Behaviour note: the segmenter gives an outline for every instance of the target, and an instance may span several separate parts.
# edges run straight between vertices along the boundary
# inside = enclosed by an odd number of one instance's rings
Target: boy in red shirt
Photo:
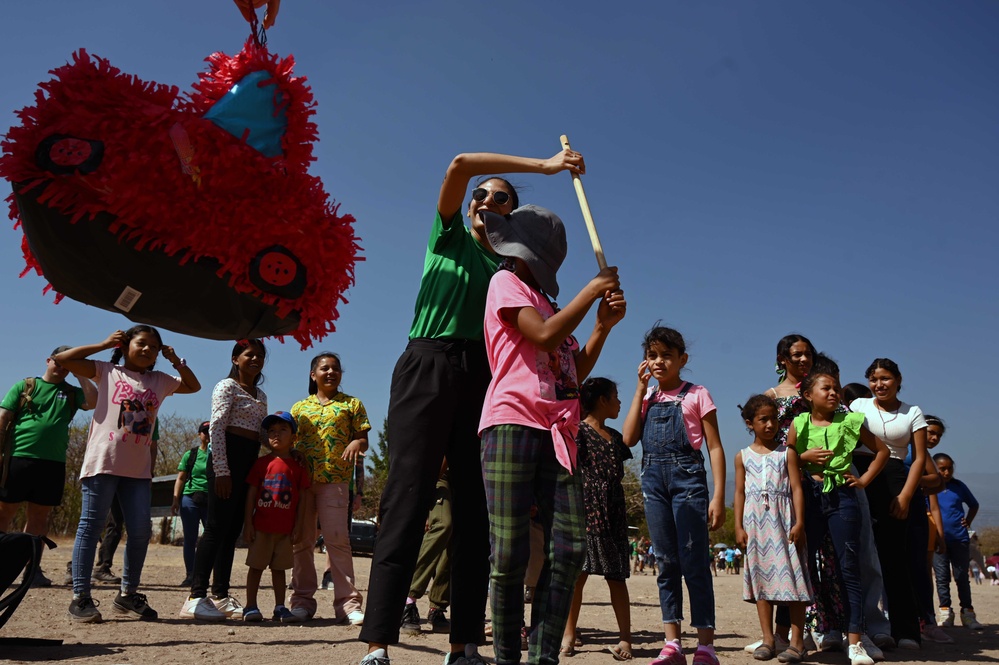
[[[292,545],[301,541],[303,519],[310,481],[308,472],[290,456],[297,431],[297,423],[290,413],[279,411],[263,419],[261,427],[266,431],[272,453],[257,460],[246,479],[249,489],[246,506],[243,537],[249,546],[246,562],[250,569],[247,576],[247,604],[242,615],[245,622],[260,622],[264,618],[257,605],[257,594],[263,570],[270,566],[275,597],[274,621],[291,622],[296,620],[285,605],[286,571],[293,566]]]

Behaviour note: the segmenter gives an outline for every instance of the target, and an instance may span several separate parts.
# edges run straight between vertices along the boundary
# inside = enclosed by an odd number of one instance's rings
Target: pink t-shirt
[[[177,390],[182,383],[180,378],[157,371],[137,372],[103,361],[94,361],[96,368],[95,381],[97,385],[98,397],[91,424],[80,477],[84,478],[102,474],[134,478],[151,478],[150,447],[152,443],[152,432],[158,410],[163,400]]]
[[[694,384],[688,392],[681,405],[686,432],[691,445],[694,450],[699,450],[703,444],[704,437],[702,419],[706,416],[717,409],[707,389],[702,386]],[[644,428],[645,417],[650,403],[675,401],[682,389],[683,384],[675,390],[663,391],[657,386],[651,386],[643,399],[642,408],[642,420]]]
[[[575,437],[579,421],[579,392],[574,355],[579,346],[571,335],[556,351],[550,353],[539,349],[501,316],[503,309],[518,310],[525,307],[534,307],[546,321],[556,312],[545,297],[524,283],[509,270],[500,270],[491,279],[487,295],[484,328],[486,350],[493,378],[487,391],[479,425],[479,432],[496,425],[518,425],[551,430],[557,458],[562,465],[571,471],[575,464],[576,452]]]

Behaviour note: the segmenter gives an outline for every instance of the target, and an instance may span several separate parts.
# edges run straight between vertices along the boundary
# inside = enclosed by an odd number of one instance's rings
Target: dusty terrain
[[[330,593],[319,591],[319,617],[305,625],[283,625],[266,621],[252,626],[231,620],[222,624],[200,624],[177,617],[186,593],[177,584],[184,577],[180,547],[151,544],[144,574],[144,589],[161,619],[156,622],[142,622],[116,614],[110,607],[116,590],[109,586],[96,587],[93,596],[101,602],[104,623],[84,625],[70,623],[66,611],[72,594],[63,586],[31,590],[17,612],[0,632],[0,637],[63,639],[59,647],[17,646],[0,643],[0,662],[175,663],[266,663],[289,659],[302,663],[355,664],[367,649],[357,640],[358,628],[332,625]],[[972,590],[979,619],[988,626],[979,634],[960,628],[948,629],[958,642],[950,646],[926,644],[921,652],[889,652],[888,662],[954,662],[958,663],[999,662],[999,586],[973,585]],[[719,630],[716,644],[722,663],[756,663],[741,647],[757,638],[758,626],[754,608],[741,600],[741,578],[721,574],[715,579]],[[561,660],[569,665],[608,664],[614,662],[606,649],[617,642],[616,626],[603,580],[589,581],[580,626],[584,643],[573,658]],[[649,574],[630,578],[635,663],[647,663],[659,650],[662,638],[655,579]],[[390,651],[394,665],[440,665],[447,636],[426,633],[417,637],[403,637],[403,643]],[[58,549],[46,553],[45,571],[59,583],[73,543],[62,540]],[[354,558],[360,590],[366,592],[370,558]],[[843,653],[822,653],[810,656],[809,663],[848,663]],[[236,554],[235,583],[242,586],[245,574],[244,549]],[[261,590],[261,608],[267,617],[272,609],[269,588]],[[685,631],[684,647],[693,645],[693,631]],[[233,592],[242,601],[245,596],[239,585]],[[425,599],[420,601],[421,612],[426,615]],[[491,656],[491,647],[487,644],[482,653]]]

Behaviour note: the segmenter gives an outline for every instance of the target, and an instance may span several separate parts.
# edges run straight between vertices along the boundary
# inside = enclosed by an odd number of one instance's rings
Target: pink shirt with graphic
[[[96,369],[95,381],[97,385],[98,399],[94,410],[80,476],[82,478],[105,474],[134,478],[151,478],[150,448],[152,431],[158,410],[163,400],[177,390],[182,383],[180,378],[153,370],[142,373],[131,371],[104,361],[94,361]]]
[[[579,393],[574,356],[579,344],[571,336],[555,351],[550,353],[539,349],[502,317],[503,309],[515,311],[525,307],[534,307],[546,321],[556,312],[545,297],[524,283],[509,270],[500,270],[491,279],[487,295],[484,328],[486,350],[493,378],[487,391],[479,424],[479,433],[495,425],[521,425],[534,428],[551,430],[557,458],[562,466],[571,471],[575,465],[576,451],[575,438],[580,416],[578,397]]]
[[[686,431],[690,444],[694,450],[699,450],[703,444],[704,437],[702,419],[717,409],[706,387],[694,384],[688,392],[681,406]],[[641,413],[642,417],[643,427],[650,403],[675,401],[685,383],[675,390],[667,391],[661,390],[657,385],[651,386],[643,400]]]

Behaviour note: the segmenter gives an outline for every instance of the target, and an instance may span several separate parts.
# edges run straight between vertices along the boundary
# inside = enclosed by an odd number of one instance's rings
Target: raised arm
[[[609,267],[602,270],[573,299],[568,305],[547,319],[543,319],[539,311],[533,307],[522,307],[518,309],[510,322],[526,339],[539,349],[546,352],[553,352],[568,338],[583,319],[592,303],[607,293],[617,291],[620,286],[616,267]],[[505,314],[515,310],[505,310]]]
[[[607,293],[600,299],[594,329],[589,339],[582,349],[576,354],[577,379],[580,384],[589,376],[598,358],[611,329],[624,318],[626,311],[626,303],[623,292],[619,290],[611,293]]]
[[[76,376],[91,379],[96,378],[96,364],[87,358],[94,354],[127,343],[124,331],[118,330],[111,334],[107,339],[100,343],[75,347],[61,352],[52,356],[55,362]]]
[[[648,361],[644,360],[640,364],[638,370],[638,379],[634,396],[625,420],[622,432],[622,439],[627,446],[632,447],[637,444],[641,437],[643,428],[642,407],[645,395],[648,390],[648,384],[652,374],[648,369]]]
[[[191,369],[187,366],[186,362],[181,360],[171,346],[164,346],[161,352],[164,358],[171,363],[174,369],[179,373],[182,383],[180,387],[176,390],[176,394],[189,394],[198,392],[201,388],[201,384]]]
[[[585,173],[585,164],[581,154],[570,150],[564,150],[547,159],[531,158],[493,153],[465,153],[457,155],[452,161],[448,168],[439,194],[438,211],[445,226],[449,224],[452,218],[462,210],[465,193],[472,178],[484,175],[506,173],[535,173],[551,175],[566,170],[580,174]]]
[[[93,410],[96,406],[98,398],[97,388],[95,383],[89,379],[81,375],[74,375],[79,382],[85,398],[84,403],[76,407],[82,411]]]

